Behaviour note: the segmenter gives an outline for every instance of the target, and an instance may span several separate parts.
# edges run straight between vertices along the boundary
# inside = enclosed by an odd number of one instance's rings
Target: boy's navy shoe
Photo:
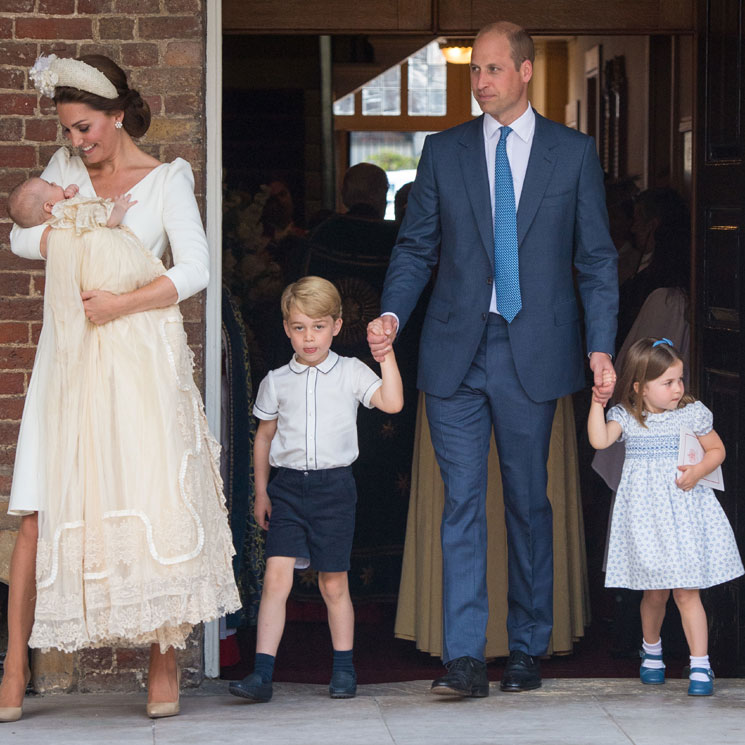
[[[357,683],[356,674],[354,671],[338,670],[333,672],[329,688],[330,697],[334,699],[344,699],[356,697]]]
[[[231,682],[229,686],[229,692],[233,695],[256,702],[268,702],[272,697],[273,692],[272,687],[272,682],[263,682],[260,674],[254,672],[242,679],[244,680]]]
[[[464,656],[452,660],[446,664],[448,672],[443,676],[437,679],[432,683],[431,692],[438,695],[449,695],[465,697],[485,697],[489,695],[489,684],[485,663],[469,656]]]

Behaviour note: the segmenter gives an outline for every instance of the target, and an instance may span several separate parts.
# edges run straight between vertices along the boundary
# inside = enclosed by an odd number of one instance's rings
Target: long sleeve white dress
[[[100,200],[70,199],[55,206],[48,246],[43,324],[19,437],[10,510],[17,514],[39,511],[39,538],[37,552],[37,605],[30,646],[68,651],[101,644],[183,646],[193,624],[219,617],[240,607],[231,562],[233,551],[219,472],[219,446],[209,432],[199,391],[193,381],[191,358],[178,305],[125,316],[99,327],[87,321],[80,298],[80,290],[97,289],[120,293],[135,289],[164,274],[172,278],[181,298],[202,287],[198,269],[207,246],[193,195],[191,171],[185,160],[158,166],[129,192],[139,203],[127,212],[126,228],[104,228],[107,213]],[[84,198],[94,191],[82,162],[59,151],[43,176],[62,184],[78,183]],[[17,232],[11,245],[16,252],[33,256],[33,229]],[[156,254],[163,249],[170,238],[177,272],[167,272]],[[139,239],[146,235],[150,250]]]

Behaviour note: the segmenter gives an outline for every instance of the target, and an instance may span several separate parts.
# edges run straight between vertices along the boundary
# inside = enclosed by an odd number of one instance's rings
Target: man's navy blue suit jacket
[[[510,344],[519,379],[528,396],[537,402],[555,399],[584,387],[584,351],[581,345],[580,313],[574,288],[573,266],[584,312],[587,352],[614,352],[618,301],[617,253],[609,235],[603,176],[592,138],[536,114],[535,132],[517,214],[522,309],[509,326]],[[397,314],[403,328],[434,268],[439,262],[437,277],[422,329],[417,387],[439,397],[452,396],[465,376],[482,337],[490,304],[493,278],[493,223],[485,158],[482,117],[427,137],[407,209],[387,273],[380,310]]]

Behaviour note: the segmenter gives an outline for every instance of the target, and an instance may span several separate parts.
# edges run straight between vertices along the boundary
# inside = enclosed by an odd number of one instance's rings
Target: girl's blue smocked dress
[[[675,410],[646,414],[644,427],[620,405],[612,407],[606,419],[618,421],[623,429],[620,439],[625,442],[626,456],[613,510],[606,573],[606,586],[640,589],[705,588],[725,582],[745,573],[731,527],[713,491],[700,483],[687,492],[678,488],[675,482],[680,473],[677,469],[680,430],[685,427],[701,437],[712,430],[712,413],[699,401]]]

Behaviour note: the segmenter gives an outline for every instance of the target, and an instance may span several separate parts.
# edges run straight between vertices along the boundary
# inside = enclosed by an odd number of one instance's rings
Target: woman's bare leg
[[[4,664],[4,673],[0,689],[0,708],[21,706],[30,672],[28,661],[28,642],[33,625],[36,596],[35,572],[38,531],[38,513],[22,517],[19,532],[11,559],[9,583],[8,612],[8,648]]]
[[[165,653],[161,654],[159,644],[151,644],[148,678],[148,703],[158,703],[175,702],[179,697],[178,668],[174,647],[169,647]]]

